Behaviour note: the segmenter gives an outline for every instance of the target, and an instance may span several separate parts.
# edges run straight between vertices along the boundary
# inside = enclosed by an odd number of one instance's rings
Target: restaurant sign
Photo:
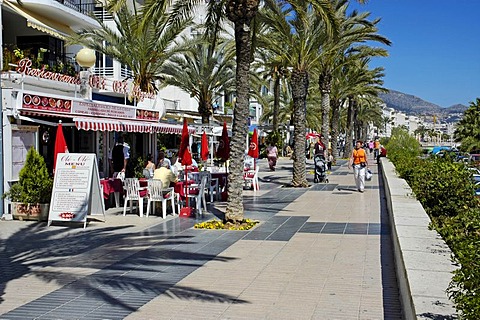
[[[146,109],[142,109],[132,106],[96,101],[87,101],[80,99],[50,96],[44,94],[29,92],[24,92],[22,96],[21,109],[35,111],[46,112],[58,115],[60,118],[62,115],[77,116],[86,116],[108,118],[137,120],[153,122],[158,122],[160,116],[160,112]]]
[[[151,92],[147,93],[140,90],[139,86],[133,86],[133,81],[122,81],[109,79],[101,76],[91,74],[89,78],[88,85],[92,88],[102,90],[110,90],[113,92],[127,95],[127,94],[141,102],[146,98],[151,99],[155,99],[155,93]],[[25,58],[18,62],[16,70],[20,74],[44,79],[62,82],[71,84],[80,85],[82,80],[77,76],[72,76],[50,71],[44,67],[40,69],[36,68],[32,68],[32,60]]]

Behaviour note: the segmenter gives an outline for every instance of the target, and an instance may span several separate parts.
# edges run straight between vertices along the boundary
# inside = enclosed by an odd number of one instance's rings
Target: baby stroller
[[[314,173],[314,183],[324,182],[328,184],[328,180],[326,172],[326,161],[322,155],[317,153],[314,157],[315,170]]]

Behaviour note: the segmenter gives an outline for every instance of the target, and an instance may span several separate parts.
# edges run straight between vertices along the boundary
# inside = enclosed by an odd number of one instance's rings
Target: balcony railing
[[[94,74],[96,75],[108,77],[114,77],[114,68],[112,67],[94,67],[93,70]],[[120,78],[124,79],[133,77],[133,72],[130,70],[126,68],[121,68],[120,73]]]
[[[77,1],[71,0],[55,0],[60,3],[66,6],[83,14],[88,15],[92,13],[101,21],[112,20],[113,18],[111,14],[104,10],[103,4],[99,2],[82,2],[81,0]]]

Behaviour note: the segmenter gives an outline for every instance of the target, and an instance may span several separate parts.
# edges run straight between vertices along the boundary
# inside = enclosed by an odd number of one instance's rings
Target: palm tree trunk
[[[330,114],[330,96],[332,81],[332,75],[327,71],[320,74],[319,81],[319,87],[321,94],[322,121],[322,141],[327,149],[329,144]]]
[[[275,77],[273,94],[274,92],[273,111],[273,130],[274,132],[278,131],[278,114],[280,106],[280,78],[277,73]]]
[[[308,183],[306,179],[306,167],[305,163],[306,159],[305,151],[306,147],[306,140],[305,136],[306,132],[306,101],[308,85],[308,74],[306,71],[294,70],[291,75],[291,81],[294,115],[294,156],[292,185],[295,187],[308,187]]]
[[[355,104],[355,108],[353,110],[353,125],[354,139],[355,141],[359,139],[360,139],[360,137],[359,126],[360,126],[358,118],[358,111],[357,104]]]
[[[243,187],[244,183],[243,176],[244,161],[245,139],[248,132],[249,94],[249,73],[251,53],[251,47],[250,22],[258,10],[258,1],[240,0],[230,0],[227,5],[227,14],[229,19],[234,22],[236,49],[236,103],[234,107],[234,114],[232,130],[232,137],[230,145],[230,168],[228,178],[228,201],[225,215],[225,219],[229,221],[240,221],[244,219],[243,195]]]
[[[201,100],[200,102],[199,100],[199,105],[198,110],[202,118],[202,124],[209,124],[210,116],[212,113],[212,108],[213,110],[211,103],[206,102],[208,101]]]
[[[340,120],[340,102],[338,101],[332,101],[331,105],[332,107],[332,114],[331,135],[331,141],[333,160],[333,164],[336,164],[337,154],[338,156],[338,150],[337,146],[338,142],[339,124]]]
[[[349,97],[347,111],[346,131],[345,144],[345,151],[343,157],[350,157],[351,154],[353,149],[352,141],[353,141],[352,133],[353,125],[353,111],[355,108],[354,104],[357,102],[352,98],[354,97]]]

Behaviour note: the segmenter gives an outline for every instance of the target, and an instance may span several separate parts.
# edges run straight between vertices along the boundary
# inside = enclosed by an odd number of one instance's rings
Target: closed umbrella
[[[220,139],[218,148],[217,149],[217,157],[223,159],[221,160],[226,161],[229,159],[230,153],[229,139],[228,134],[226,122],[224,122],[223,127],[221,139]]]
[[[60,153],[68,153],[68,149],[64,136],[61,121],[59,121],[59,123],[57,127],[56,137],[55,141],[54,152],[53,173],[55,174],[57,155]]]
[[[184,119],[183,126],[182,130],[181,141],[178,153],[178,157],[179,157],[182,163],[182,165],[184,165],[183,161],[184,155],[189,146],[189,135],[187,121],[185,117]],[[188,165],[191,165],[191,154],[190,157],[190,164]]]
[[[192,164],[192,159],[191,154],[189,150],[189,138],[188,127],[186,118],[184,118],[180,147],[179,148],[178,156],[181,162],[181,164],[185,166],[185,179],[184,183],[185,187],[185,197],[188,193],[188,166]],[[185,216],[189,217],[193,215],[193,209],[189,207],[188,198],[187,196],[185,200],[186,202],[185,207],[182,208],[180,212],[180,216]]]
[[[258,158],[259,156],[258,140],[258,136],[257,129],[255,128],[253,133],[252,138],[249,145],[248,155],[254,158]]]
[[[254,170],[256,166],[256,160],[259,156],[258,137],[257,129],[255,128],[253,133],[252,138],[249,145],[248,155],[253,158],[254,158]]]
[[[208,158],[209,151],[208,146],[207,136],[205,130],[202,135],[201,144],[201,159],[204,161],[206,161]]]

